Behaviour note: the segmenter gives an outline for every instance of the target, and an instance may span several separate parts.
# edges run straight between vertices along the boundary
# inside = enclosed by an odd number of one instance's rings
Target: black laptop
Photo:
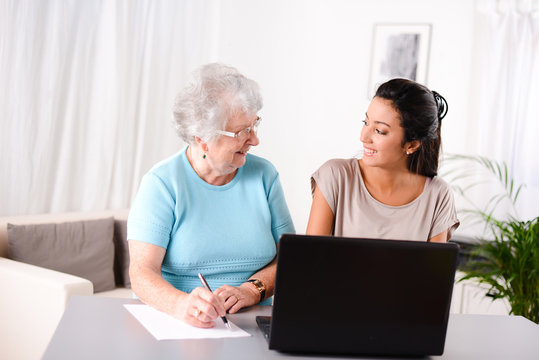
[[[278,252],[276,281],[272,317],[256,317],[261,330],[266,331],[270,349],[286,352],[363,355],[387,355],[410,356],[442,355],[444,347],[458,253],[458,245],[421,242],[297,235],[284,234],[281,238]]]

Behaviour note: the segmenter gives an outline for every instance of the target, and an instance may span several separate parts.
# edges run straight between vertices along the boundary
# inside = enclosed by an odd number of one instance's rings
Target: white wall
[[[474,107],[481,94],[474,89],[476,48],[474,41],[482,41],[476,28],[477,2],[495,4],[497,0],[386,0],[370,1],[348,0],[196,0],[150,2],[140,1],[74,4],[65,12],[61,2],[40,2],[41,8],[29,0],[6,9],[2,26],[15,24],[20,38],[5,36],[20,45],[20,56],[27,61],[20,65],[16,55],[13,67],[0,66],[1,76],[11,79],[14,74],[13,84],[2,87],[4,103],[0,136],[7,151],[0,151],[0,162],[4,171],[0,176],[0,214],[9,215],[49,211],[98,210],[104,207],[127,207],[143,174],[156,162],[174,153],[184,145],[175,135],[170,122],[174,95],[182,86],[186,74],[202,63],[218,60],[234,66],[261,85],[265,101],[262,111],[261,144],[251,152],[271,160],[280,172],[288,203],[298,232],[305,231],[310,208],[310,175],[329,158],[356,156],[362,147],[359,141],[361,122],[369,102],[367,94],[373,44],[373,30],[376,23],[432,24],[428,71],[426,85],[444,95],[449,103],[449,113],[443,121],[443,139],[445,152],[476,154],[477,136],[483,135],[474,119]],[[114,63],[123,71],[114,80],[116,94],[103,105],[102,96],[96,96],[93,103],[79,99],[72,114],[63,115],[63,106],[40,107],[40,102],[59,102],[90,90],[105,94],[113,92],[107,82],[85,81],[96,77],[93,71],[84,72],[70,87],[51,93],[47,92],[49,81],[42,82],[43,89],[35,85],[33,79],[45,78],[55,85],[62,71],[40,70],[48,52],[57,54],[59,63],[69,58],[71,67],[93,65],[101,76],[115,72]],[[105,125],[94,128],[94,136],[111,124],[117,128],[118,141],[107,142],[120,149],[113,160],[108,146],[100,152],[88,151],[73,144],[62,148],[64,156],[74,159],[69,166],[58,160],[63,177],[56,178],[55,148],[48,143],[78,138],[61,124],[67,119],[77,127],[97,122]],[[103,42],[88,56],[79,53],[75,61],[64,54],[74,46],[72,37],[52,36],[64,32],[64,23],[51,21],[51,36],[47,27],[35,28],[45,30],[45,37],[28,25],[59,17],[83,28],[76,44],[83,48],[94,43],[93,36],[118,38],[117,42]],[[40,134],[57,127],[63,138],[45,138],[37,145],[24,126],[30,127]],[[92,163],[76,160],[102,156],[107,172],[92,168]],[[111,21],[98,23],[92,15],[79,22],[79,14],[94,14]],[[88,107],[104,117],[79,116]],[[28,174],[19,169],[19,164],[31,161],[40,166],[25,166]],[[25,63],[40,64],[34,72],[24,70]],[[28,92],[32,95],[23,107],[14,99],[26,99]],[[86,170],[70,176],[64,176],[80,166]],[[136,14],[118,22],[126,12]],[[109,47],[126,49],[112,54]],[[77,189],[87,190],[87,196],[78,195]],[[50,45],[51,38],[63,46]],[[91,143],[82,131],[79,136]],[[106,195],[98,196],[104,186]]]
[[[449,112],[443,123],[444,150],[452,152],[466,152],[468,141],[463,130],[468,120],[469,86],[474,19],[474,1],[464,0],[449,1],[427,0],[396,1],[392,0],[366,1],[346,0],[278,1],[229,0],[221,3],[218,48],[210,61],[221,61],[237,67],[243,73],[259,82],[266,103],[261,113],[263,121],[260,131],[261,144],[251,152],[270,159],[280,172],[288,203],[298,232],[305,232],[310,206],[310,174],[326,160],[336,157],[353,157],[361,148],[359,137],[361,122],[369,102],[367,95],[374,23],[431,23],[432,29],[429,68],[427,85],[447,98],[449,105]]]

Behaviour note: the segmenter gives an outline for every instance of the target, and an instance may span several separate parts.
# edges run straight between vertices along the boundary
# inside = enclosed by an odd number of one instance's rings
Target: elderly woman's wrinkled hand
[[[226,285],[223,286],[214,291],[215,296],[216,295],[224,301],[224,307],[227,311],[227,312],[232,314],[237,312],[242,308],[258,304],[260,300],[260,293],[250,285],[244,283],[237,287]]]
[[[225,316],[226,312],[222,299],[214,294],[212,292],[201,287],[196,288],[179,302],[176,313],[176,317],[193,326],[204,328],[210,328],[215,326],[215,319],[220,316]]]

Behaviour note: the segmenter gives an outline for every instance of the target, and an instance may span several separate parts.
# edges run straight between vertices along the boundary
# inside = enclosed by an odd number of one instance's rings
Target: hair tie
[[[432,93],[436,103],[438,111],[438,117],[440,121],[445,117],[448,111],[448,104],[445,98],[435,91],[432,91]]]

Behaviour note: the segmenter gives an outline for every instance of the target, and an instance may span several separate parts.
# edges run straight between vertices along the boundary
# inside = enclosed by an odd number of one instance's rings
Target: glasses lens
[[[251,132],[251,127],[247,127],[249,128],[246,128],[237,133],[237,139],[241,141],[242,141],[246,140],[249,136]]]
[[[243,141],[247,139],[251,134],[252,133],[257,134],[258,129],[260,122],[260,118],[255,121],[255,123],[251,126],[246,128],[238,132],[236,137],[239,141]]]

